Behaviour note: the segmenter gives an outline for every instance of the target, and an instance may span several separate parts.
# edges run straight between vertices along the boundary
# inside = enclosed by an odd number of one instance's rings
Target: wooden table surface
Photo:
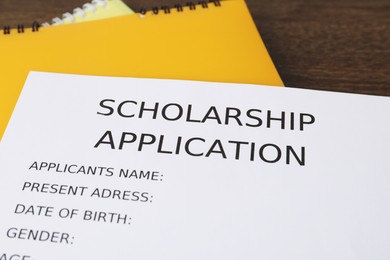
[[[276,66],[286,86],[304,88],[345,92],[390,96],[390,0],[275,0],[271,1],[257,0],[246,0],[257,26]],[[31,24],[34,20],[41,22],[49,21],[53,18],[82,5],[87,0],[0,0],[0,26],[7,25],[14,27],[19,23]],[[170,5],[188,2],[180,0],[124,0],[133,10],[139,11],[141,7],[149,8],[165,4]]]

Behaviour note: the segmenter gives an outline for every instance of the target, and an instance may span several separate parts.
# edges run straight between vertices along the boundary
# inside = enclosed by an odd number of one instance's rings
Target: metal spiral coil
[[[38,22],[34,21],[31,27],[31,31],[34,32],[38,32],[41,26]],[[7,25],[6,25],[2,28],[4,36],[5,35],[10,35],[12,32],[11,26]],[[25,33],[26,31],[24,24],[18,24],[16,28],[16,32],[19,34],[21,33]]]
[[[161,11],[165,14],[169,14],[171,13],[171,9],[176,9],[177,12],[183,12],[184,10],[184,6],[188,7],[189,7],[189,10],[196,10],[197,6],[199,6],[202,8],[208,8],[209,4],[213,4],[218,7],[222,6],[221,5],[221,1],[219,0],[210,0],[208,1],[200,1],[196,3],[197,2],[188,2],[183,6],[184,5],[178,4],[176,4],[172,7],[166,6],[166,5],[159,7],[154,7],[149,10],[146,8],[141,8],[139,12],[141,15],[145,15],[148,11],[151,11],[153,15],[158,15]]]

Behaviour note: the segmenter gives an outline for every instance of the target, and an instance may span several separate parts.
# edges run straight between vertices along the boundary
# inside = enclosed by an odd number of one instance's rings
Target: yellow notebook
[[[76,23],[86,22],[119,16],[126,15],[134,13],[127,5],[120,0],[94,0],[90,3],[86,3],[80,8],[75,8],[72,13],[67,12],[62,15],[62,18],[57,17],[52,19],[52,23],[43,23],[42,26],[56,25]]]
[[[266,49],[247,8],[243,0],[222,1],[202,2],[198,5],[192,5],[184,7],[177,5],[173,8],[154,9],[143,14],[130,15],[84,23],[28,30],[19,34],[15,29],[6,35],[0,35],[0,48],[2,52],[0,64],[0,139],[3,134],[29,71],[40,71],[92,75],[140,77],[147,78],[180,79],[221,82],[246,83],[281,86],[283,84]]]

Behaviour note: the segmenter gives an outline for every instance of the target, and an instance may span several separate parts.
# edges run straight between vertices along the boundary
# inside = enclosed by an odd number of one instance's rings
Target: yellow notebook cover
[[[91,21],[109,18],[130,14],[134,13],[127,5],[120,0],[93,0],[92,2],[84,4],[81,8],[75,8],[72,13],[68,12],[63,14],[61,18],[57,17],[52,19],[51,24],[47,23],[41,24],[44,26],[57,25],[86,22]]]
[[[166,10],[155,9],[144,14],[129,15],[86,23],[40,28],[37,33],[27,29],[24,34],[19,34],[13,29],[9,35],[0,35],[0,48],[2,52],[0,64],[0,139],[3,134],[28,74],[30,70],[64,73],[112,76],[126,76],[148,78],[177,79],[239,83],[247,83],[282,86],[283,84],[258,32],[245,3],[243,0],[230,0],[228,1],[214,1],[207,4],[185,7],[177,6]]]

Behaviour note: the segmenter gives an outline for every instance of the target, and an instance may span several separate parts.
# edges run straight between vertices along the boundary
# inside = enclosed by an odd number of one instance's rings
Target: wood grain
[[[257,26],[283,80],[288,87],[295,87],[355,93],[390,96],[390,1],[386,0],[293,0],[275,0],[271,1],[247,0],[248,5]],[[14,27],[19,23],[31,24],[35,20],[42,22],[46,21],[83,4],[87,0],[69,0],[65,1],[51,0],[0,0],[0,26],[7,25]],[[165,4],[170,5],[188,2],[177,0],[146,0],[140,1],[126,0],[124,1],[137,12],[142,7],[149,8]]]

